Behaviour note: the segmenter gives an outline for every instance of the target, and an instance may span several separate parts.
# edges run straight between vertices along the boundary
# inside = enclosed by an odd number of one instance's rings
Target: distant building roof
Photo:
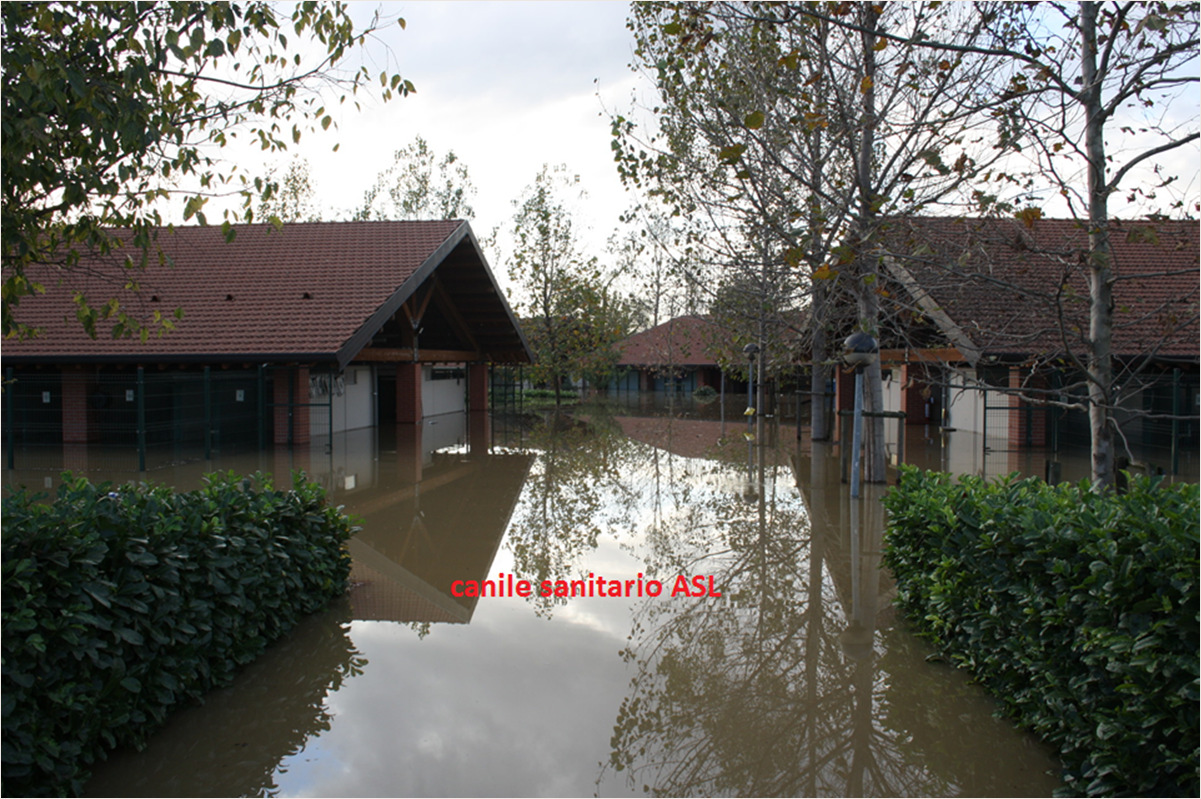
[[[714,356],[718,339],[722,334],[722,330],[711,317],[694,315],[677,317],[629,337],[623,344],[619,366],[717,366],[718,362]]]
[[[43,330],[36,338],[4,342],[5,362],[106,362],[333,361],[344,368],[437,270],[439,292],[453,308],[442,312],[454,318],[452,327],[471,340],[482,359],[500,362],[529,362],[531,353],[466,221],[414,221],[290,223],[278,230],[269,225],[235,225],[236,239],[227,243],[220,227],[181,227],[161,230],[156,243],[169,262],[160,264],[153,254],[147,269],[127,271],[120,266],[128,251],[119,249],[104,257],[81,258],[79,266],[68,271],[46,266],[29,267],[28,276],[46,287],[46,295],[23,298],[17,313],[20,322]],[[141,342],[138,337],[113,339],[100,324],[96,340],[88,337],[76,317],[72,298],[78,290],[97,308],[115,296],[139,319],[159,310],[168,319],[177,307],[185,314],[172,331]],[[139,285],[135,292],[124,287],[131,280]]]
[[[1014,220],[911,218],[894,221],[886,236],[893,255],[884,259],[886,270],[970,361],[984,353],[1011,355],[1056,355],[1069,350],[1080,355],[1088,331],[1087,232],[1082,223],[1070,220],[1041,219],[1028,226]],[[1199,236],[1201,222],[1113,222],[1110,235],[1113,257],[1115,311],[1114,354],[1120,356],[1143,356],[1195,360],[1198,355]]]

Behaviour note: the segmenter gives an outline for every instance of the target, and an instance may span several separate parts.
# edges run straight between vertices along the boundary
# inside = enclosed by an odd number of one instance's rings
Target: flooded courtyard
[[[90,795],[468,796],[473,795],[1049,795],[1059,784],[1054,753],[992,715],[996,705],[960,673],[937,661],[893,614],[891,580],[880,570],[883,486],[865,486],[863,500],[849,500],[839,445],[798,440],[794,427],[765,420],[748,441],[744,422],[610,407],[558,417],[436,417],[419,427],[357,431],[302,451],[224,455],[193,463],[169,453],[145,478],[190,489],[212,470],[284,472],[301,467],[363,525],[350,547],[354,560],[350,593],[326,612],[310,618],[201,706],[181,710],[141,752],[115,752],[86,787]],[[25,453],[5,476],[5,486],[51,487],[66,455]],[[942,435],[913,428],[904,459],[935,467],[973,455],[926,439]],[[92,479],[135,480],[119,453],[74,453]]]

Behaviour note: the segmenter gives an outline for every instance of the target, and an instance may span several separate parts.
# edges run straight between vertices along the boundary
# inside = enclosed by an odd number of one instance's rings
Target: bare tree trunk
[[[829,298],[829,287],[824,279],[812,280],[810,326],[812,339],[811,356],[811,441],[827,441],[830,437],[829,425],[825,410],[829,368],[827,364],[829,357],[826,327]],[[809,235],[810,268],[813,273],[822,266],[819,247],[816,238],[821,227],[821,209],[815,188],[810,200]],[[820,128],[815,128],[808,138],[810,150],[810,187],[822,186],[824,164],[821,157],[822,136]],[[820,92],[823,88],[820,81],[815,88]],[[800,425],[800,411],[798,407],[798,430]]]
[[[859,251],[856,261],[857,271],[855,288],[861,327],[872,336],[879,338],[878,265],[876,259],[866,250],[875,236],[876,205],[872,184],[876,121],[875,115],[876,37],[874,31],[881,13],[875,4],[868,3],[861,6],[864,19],[862,38],[864,76],[861,83],[862,101],[861,137],[856,162],[856,176],[859,184],[857,246]],[[865,425],[865,482],[872,483],[886,482],[883,417],[869,416],[870,424]],[[883,412],[883,397],[880,365],[877,358],[864,372],[864,409],[871,414]]]
[[[826,362],[829,358],[825,321],[827,298],[827,287],[824,281],[814,281],[818,284],[813,287],[811,306],[812,317],[811,322],[812,337],[811,360],[811,441],[825,441],[829,439],[830,433],[827,422],[825,407],[829,369]]]
[[[1089,345],[1088,357],[1089,419],[1091,446],[1091,478],[1095,489],[1114,485],[1114,436],[1110,396],[1113,380],[1112,349],[1113,321],[1113,272],[1108,230],[1108,188],[1105,177],[1106,169],[1101,84],[1097,71],[1097,2],[1082,2],[1080,8],[1081,53],[1083,85],[1080,96],[1085,106],[1085,146],[1088,164],[1089,265],[1088,278],[1090,297]]]
[[[885,434],[884,418],[876,414],[884,412],[881,365],[877,357],[864,370],[864,412],[868,414],[864,424],[864,483],[882,483],[886,481]],[[860,291],[859,302],[860,317],[864,324],[869,326],[868,332],[875,337],[879,336],[878,322],[879,305],[871,285]]]

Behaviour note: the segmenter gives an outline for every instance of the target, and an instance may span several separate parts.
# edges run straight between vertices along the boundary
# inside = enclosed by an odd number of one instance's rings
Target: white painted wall
[[[371,427],[375,424],[374,405],[374,375],[371,366],[351,366],[341,375],[332,381],[319,381],[311,385],[309,403],[322,403],[328,400],[327,387],[333,394],[332,412],[334,433]],[[310,410],[310,430],[312,435],[329,435],[329,412],[324,406],[314,405]]]
[[[466,410],[466,378],[432,380],[434,367],[426,365],[422,369],[422,399],[423,417],[429,417],[446,413],[454,413]]]
[[[888,412],[896,412],[901,410],[902,393],[901,388],[902,383],[901,378],[902,370],[901,366],[894,366],[889,370],[890,376],[882,381],[884,410]]]
[[[956,430],[980,434],[984,433],[984,393],[980,389],[972,371],[951,367],[948,371],[948,406],[949,414],[948,425]],[[994,414],[988,431],[988,437],[1007,439],[1008,435],[1007,422],[1007,414]]]

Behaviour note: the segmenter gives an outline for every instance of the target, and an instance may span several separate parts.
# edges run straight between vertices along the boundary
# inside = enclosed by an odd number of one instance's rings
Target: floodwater
[[[866,485],[861,502],[848,499],[837,446],[797,441],[794,428],[764,422],[748,442],[745,423],[602,409],[543,423],[511,418],[438,417],[419,429],[359,431],[303,452],[216,456],[211,462],[165,464],[146,478],[192,488],[209,469],[278,471],[302,466],[364,525],[352,543],[354,585],[344,600],[306,622],[204,703],[178,712],[142,752],[115,752],[86,787],[89,795],[158,796],[788,795],[1049,795],[1059,784],[1052,752],[992,715],[996,705],[962,675],[941,662],[893,616],[891,582],[879,566],[883,487]],[[22,454],[4,484],[51,485],[64,456]],[[78,451],[69,457],[94,479],[127,480],[120,454]],[[490,579],[502,595],[472,596],[472,585]],[[921,449],[917,433],[908,456],[947,459]],[[531,596],[516,595],[526,580]]]

